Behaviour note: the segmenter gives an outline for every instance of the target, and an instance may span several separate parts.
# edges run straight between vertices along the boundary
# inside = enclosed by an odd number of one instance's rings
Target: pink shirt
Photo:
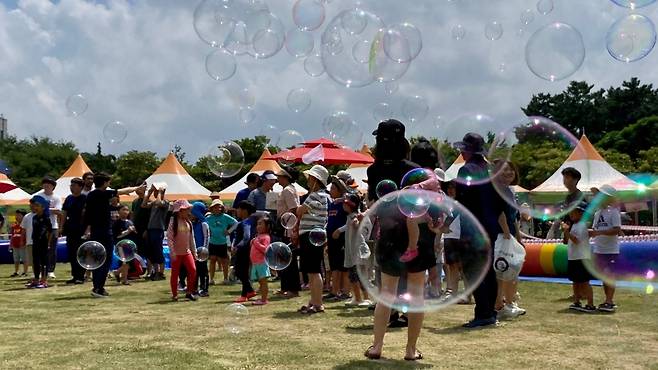
[[[250,259],[252,264],[260,264],[265,263],[265,250],[269,245],[271,240],[269,234],[258,234],[255,238],[251,240]]]
[[[173,218],[167,230],[167,237],[170,254],[181,255],[191,254],[191,248],[195,246],[194,236],[192,230],[191,222],[179,220],[177,233],[174,237],[173,224]]]

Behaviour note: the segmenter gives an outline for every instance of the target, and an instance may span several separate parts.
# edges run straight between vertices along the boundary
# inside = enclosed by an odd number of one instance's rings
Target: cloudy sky
[[[103,126],[118,119],[128,127],[128,137],[120,144],[103,143],[107,151],[119,153],[132,149],[152,150],[163,156],[178,143],[192,159],[204,154],[216,142],[255,135],[266,125],[274,125],[280,130],[297,130],[307,139],[323,136],[322,119],[334,111],[347,111],[367,135],[374,127],[373,108],[380,102],[388,103],[396,116],[401,116],[401,108],[406,97],[418,95],[426,99],[430,108],[427,118],[410,126],[410,130],[437,137],[439,130],[434,125],[435,117],[440,115],[446,123],[465,113],[484,113],[501,122],[518,120],[532,93],[562,91],[569,79],[550,83],[532,74],[526,65],[525,46],[530,36],[543,26],[556,21],[569,23],[582,33],[586,52],[584,64],[570,79],[586,80],[600,87],[615,85],[635,75],[650,84],[656,82],[658,57],[655,51],[639,62],[624,64],[612,59],[606,51],[606,31],[616,20],[630,12],[606,0],[554,0],[554,10],[546,15],[538,14],[536,0],[362,0],[360,6],[375,13],[388,25],[405,21],[414,24],[422,33],[423,49],[399,82],[399,89],[394,95],[386,95],[383,83],[375,83],[363,88],[346,89],[325,75],[313,78],[304,72],[304,59],[296,59],[284,49],[272,58],[255,60],[246,55],[237,57],[238,65],[236,75],[224,82],[213,81],[205,71],[205,56],[214,50],[198,38],[193,26],[193,12],[199,2],[184,0],[94,1],[72,0],[2,0],[0,5],[0,112],[8,119],[10,133],[22,138],[35,134],[74,142],[83,151],[93,151],[98,141],[104,142]],[[243,88],[249,88],[255,98],[255,120],[248,126],[240,125],[238,109],[230,97]],[[307,88],[313,101],[305,113],[293,113],[286,105],[287,92],[296,88]],[[332,18],[341,11],[355,6],[355,0],[334,0],[325,5],[327,15],[324,24],[314,33],[316,52],[320,49],[320,35]],[[271,12],[280,18],[287,29],[293,28],[293,0],[265,0]],[[80,93],[88,99],[88,110],[79,117],[71,117],[65,104],[67,97]],[[485,23],[499,21],[504,31],[501,39],[492,41],[485,38]],[[658,4],[637,10],[654,20],[658,18]],[[464,40],[452,39],[451,30],[460,23],[466,32]],[[533,20],[521,30],[521,12],[531,9]]]

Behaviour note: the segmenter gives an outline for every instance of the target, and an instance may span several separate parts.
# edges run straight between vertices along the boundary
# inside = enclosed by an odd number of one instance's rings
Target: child
[[[49,259],[48,252],[51,245],[52,231],[52,225],[49,212],[49,201],[43,197],[36,195],[30,201],[34,208],[35,213],[32,219],[33,265],[34,279],[28,288],[47,288],[48,271]]]
[[[215,270],[218,259],[223,273],[223,285],[229,285],[229,265],[228,242],[227,237],[229,229],[237,223],[237,220],[225,213],[225,207],[221,200],[217,199],[212,202],[209,208],[211,215],[205,219],[210,229],[210,242],[208,246],[210,263],[209,272],[210,284],[214,285]]]
[[[210,236],[209,226],[206,220],[205,214],[208,212],[205,204],[201,202],[196,202],[192,204],[192,211],[191,209],[193,231],[196,244],[196,248],[208,248]],[[206,260],[202,261],[196,259],[195,262],[198,280],[195,283],[195,291],[198,287],[198,293],[200,297],[208,297],[209,295],[208,289],[209,285],[208,265]]]
[[[600,206],[594,215],[593,222],[593,229],[589,231],[589,235],[593,238],[594,265],[598,271],[608,271],[605,276],[614,276],[615,264],[618,259],[620,251],[618,236],[621,230],[621,215],[619,209],[614,205],[616,200],[616,191],[611,185],[604,185],[597,189],[599,194],[594,201],[601,201]],[[598,311],[609,312],[615,312],[617,307],[613,300],[615,292],[615,282],[604,278],[603,287],[605,295],[605,302],[598,306]]]
[[[251,279],[259,282],[259,290],[261,297],[260,299],[253,302],[252,305],[264,305],[268,303],[268,279],[270,276],[269,268],[265,262],[265,252],[271,241],[270,235],[271,221],[268,216],[264,216],[258,219],[256,228],[257,236],[251,240],[250,259],[252,265],[251,272]]]
[[[185,200],[177,200],[173,206],[173,215],[170,221],[167,231],[167,239],[170,252],[171,268],[170,284],[173,301],[178,301],[178,277],[181,269],[181,265],[185,265],[187,272],[187,293],[185,297],[193,302],[197,300],[193,290],[196,277],[196,270],[194,261],[197,257],[193,229],[190,220],[190,210],[191,206],[189,202]]]
[[[27,276],[28,265],[26,255],[26,242],[25,231],[21,225],[26,212],[22,210],[16,210],[15,215],[15,223],[11,226],[10,233],[10,246],[14,261],[15,271],[10,277],[15,277],[19,276],[18,272],[20,263],[23,262],[23,272],[20,276]]]
[[[244,303],[256,295],[256,294],[250,283],[249,269],[250,265],[250,245],[252,233],[252,229],[255,225],[255,221],[253,215],[256,210],[253,204],[246,200],[239,202],[237,210],[237,215],[240,220],[235,231],[236,236],[232,247],[232,251],[235,255],[235,273],[242,284],[241,296],[234,301],[237,303]]]
[[[115,242],[118,242],[124,240],[133,240],[138,236],[134,225],[129,218],[130,212],[128,206],[124,205],[119,208],[119,219],[113,223],[113,234]],[[119,264],[119,269],[114,273],[118,283],[119,281],[123,285],[131,285],[128,281],[129,264],[128,262],[124,263],[120,261]],[[122,251],[118,251],[118,253],[122,253]]]
[[[345,239],[343,233],[335,233],[335,231],[347,223],[347,214],[344,210],[343,196],[348,192],[347,186],[344,181],[336,176],[330,176],[331,185],[329,191],[331,199],[328,205],[327,236],[331,235],[327,242],[327,253],[329,261],[328,267],[331,271],[331,275],[327,273],[327,280],[330,280],[331,292],[323,297],[324,300],[331,301],[345,300],[349,298],[348,287],[348,269],[344,268],[345,252]]]
[[[357,217],[361,200],[358,194],[353,193],[346,195],[342,206],[347,215],[347,224],[339,229],[335,232],[345,232],[345,246],[344,267],[348,269],[349,273],[349,279],[353,295],[353,299],[345,303],[346,306],[351,307],[355,306],[364,307],[368,307],[372,304],[368,299],[368,294],[361,287],[357,270],[364,268],[367,261],[366,257],[371,253],[367,244],[372,228],[372,224],[369,217],[364,217],[360,224]]]
[[[568,274],[569,278],[573,283],[573,291],[574,303],[570,305],[569,309],[583,312],[592,313],[596,311],[593,302],[593,293],[590,281],[592,278],[585,266],[586,261],[590,259],[590,248],[588,231],[585,222],[581,222],[582,217],[587,208],[587,203],[582,202],[568,214],[573,225],[563,222],[562,227],[565,236],[568,242]],[[587,299],[587,305],[583,307],[580,302],[581,297]]]

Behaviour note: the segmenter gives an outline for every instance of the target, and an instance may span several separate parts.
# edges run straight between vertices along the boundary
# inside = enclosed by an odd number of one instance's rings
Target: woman
[[[396,296],[399,292],[399,286],[400,278],[406,275],[406,292],[413,296],[422,298],[424,294],[425,268],[408,270],[403,262],[399,261],[407,246],[408,240],[406,220],[386,219],[381,219],[379,223],[379,237],[376,242],[375,255],[381,273],[380,296]],[[419,166],[407,160],[409,152],[409,144],[405,137],[405,127],[401,122],[392,119],[380,123],[374,134],[376,138],[375,162],[367,170],[369,182],[368,196],[370,200],[377,200],[375,188],[379,182],[387,179],[395,182],[399,187],[403,176],[408,172]],[[380,302],[375,307],[373,344],[363,354],[370,359],[380,359],[383,349],[384,338],[391,313],[391,308]],[[422,353],[415,348],[421,329],[424,316],[422,312],[408,313],[408,336],[405,356],[405,360],[415,361],[423,358]]]
[[[518,185],[518,171],[516,167],[512,162],[504,160],[494,160],[494,173],[499,175],[493,180],[497,182],[496,187],[502,196],[507,202],[499,218],[499,222],[500,226],[503,231],[503,237],[508,240],[514,237],[521,243],[521,237],[519,219],[519,212],[512,203],[515,203],[515,198],[510,186]],[[519,307],[514,301],[517,291],[517,280],[507,281],[498,279],[498,292],[496,302],[497,318],[502,319],[515,318],[526,313],[526,310]]]
[[[309,304],[301,307],[299,312],[303,314],[312,314],[325,311],[322,301],[323,280],[321,274],[322,263],[324,256],[324,245],[315,245],[316,241],[311,242],[310,235],[312,230],[319,228],[326,231],[329,198],[326,189],[329,178],[329,174],[326,168],[320,165],[316,165],[303,173],[307,177],[309,194],[304,203],[298,207],[296,212],[299,223],[300,264],[301,270],[309,275],[309,282],[311,295]]]
[[[278,182],[283,188],[277,202],[277,216],[279,225],[281,225],[281,219],[282,215],[289,212],[294,214],[300,204],[299,197],[293,184],[298,180],[299,173],[295,168],[288,166],[283,166],[281,170],[276,173]],[[282,270],[278,273],[281,280],[281,289],[277,294],[290,298],[299,296],[299,292],[301,288],[298,263],[297,259],[298,255],[297,249],[293,249],[293,258],[289,266]],[[291,229],[285,229],[283,233],[283,242],[290,243],[293,232]]]

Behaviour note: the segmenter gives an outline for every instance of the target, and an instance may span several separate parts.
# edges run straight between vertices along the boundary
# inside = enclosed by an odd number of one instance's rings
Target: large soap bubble
[[[394,61],[401,63],[410,62],[418,56],[422,49],[422,37],[420,32],[417,27],[412,24],[407,22],[403,22],[392,26],[387,29],[384,36],[383,45],[384,50],[387,56]]]
[[[424,97],[417,95],[406,98],[402,105],[402,115],[411,123],[419,122],[425,119],[429,111],[429,106],[427,101]]]
[[[630,14],[616,21],[609,29],[606,38],[606,43],[607,49],[611,56],[616,59],[623,62],[633,62],[641,59],[648,55],[654,48],[656,41],[656,31],[653,23],[647,16],[636,14]]]
[[[291,249],[286,243],[280,242],[274,242],[267,247],[265,251],[265,262],[269,268],[278,271],[282,270],[288,267],[292,261],[292,257],[293,257]]]
[[[237,303],[233,303],[225,308],[223,317],[224,319],[224,327],[229,333],[234,334],[239,334],[243,332],[248,329],[249,325],[249,310],[244,305]]]
[[[269,15],[270,20],[269,25],[259,30],[254,35],[253,40],[253,56],[258,59],[266,59],[278,53],[283,48],[285,41],[285,29],[283,24],[280,19],[273,14]]]
[[[241,147],[236,143],[232,141],[226,141],[224,142],[212,147],[207,156],[208,160],[207,162],[208,168],[213,174],[221,178],[229,178],[238,174],[244,165],[245,161],[244,153]]]
[[[325,19],[325,9],[323,3],[318,0],[297,0],[293,7],[293,21],[298,28],[303,31],[313,31],[321,26]]]
[[[298,30],[299,29],[290,29],[286,35],[285,46],[289,54],[297,58],[302,58],[306,57],[312,53],[314,46],[314,42],[313,35],[310,33]]]
[[[306,90],[302,88],[292,89],[289,93],[287,97],[287,102],[288,108],[292,111],[296,113],[301,113],[307,111],[311,104],[311,97],[310,93]]]
[[[237,64],[234,55],[222,49],[217,49],[207,55],[205,63],[206,71],[211,78],[217,81],[222,81],[227,80],[234,76],[237,68]]]
[[[566,23],[554,22],[538,30],[531,36],[526,45],[525,54],[526,62],[530,70],[537,76],[541,78],[552,82],[564,79],[574,74],[581,66],[585,58],[585,48],[582,36],[578,30],[572,26]]]
[[[612,0],[612,2],[620,6],[625,7],[631,9],[635,9],[644,7],[652,4],[657,0]]]
[[[359,279],[373,300],[402,312],[423,312],[434,311],[448,306],[468,297],[481,281],[490,267],[490,242],[484,229],[471,213],[460,204],[442,194],[416,190],[404,190],[384,195],[366,214],[375,228],[373,235],[375,245],[374,252],[374,260],[362,260],[368,268],[358,271]],[[460,234],[459,246],[454,252],[462,267],[464,287],[445,299],[426,299],[424,272],[436,264],[434,249],[435,232],[455,232]],[[409,230],[419,230],[418,249],[419,255],[408,263],[399,262],[409,243]],[[421,203],[427,205],[425,213],[419,217],[411,218],[404,214],[398,205],[400,197],[416,204]],[[406,278],[394,283],[394,276],[405,276]],[[362,222],[360,227],[366,227],[367,223]],[[460,222],[453,222],[458,216]]]
[[[545,15],[549,14],[554,9],[554,5],[553,0],[539,0],[536,6],[537,10],[540,14]]]
[[[111,121],[104,126],[103,131],[103,136],[105,140],[112,144],[119,144],[123,142],[126,138],[128,134],[128,131],[126,126],[123,122],[119,121]]]
[[[137,246],[135,242],[129,239],[125,239],[118,241],[115,245],[114,249],[114,253],[120,261],[125,262],[123,263],[130,261],[135,258],[137,251]]]
[[[66,103],[66,107],[70,115],[76,117],[82,115],[86,111],[88,107],[88,103],[85,97],[81,94],[73,94],[67,98]]]
[[[320,54],[314,54],[307,57],[304,62],[304,68],[307,74],[312,77],[318,77],[325,73],[324,65],[322,63],[322,58]]]
[[[88,241],[81,244],[77,251],[77,260],[80,266],[88,270],[93,270],[97,269],[102,266],[105,262],[107,255],[105,247],[101,243],[94,241]]]
[[[235,25],[235,20],[224,13],[226,1],[222,0],[203,0],[195,9],[193,16],[194,19],[193,24],[195,31],[200,39],[213,47],[221,47],[225,42],[228,36],[233,32]]]
[[[491,21],[485,25],[485,29],[484,33],[486,38],[493,41],[500,39],[503,35],[503,27],[501,23],[497,21]]]

